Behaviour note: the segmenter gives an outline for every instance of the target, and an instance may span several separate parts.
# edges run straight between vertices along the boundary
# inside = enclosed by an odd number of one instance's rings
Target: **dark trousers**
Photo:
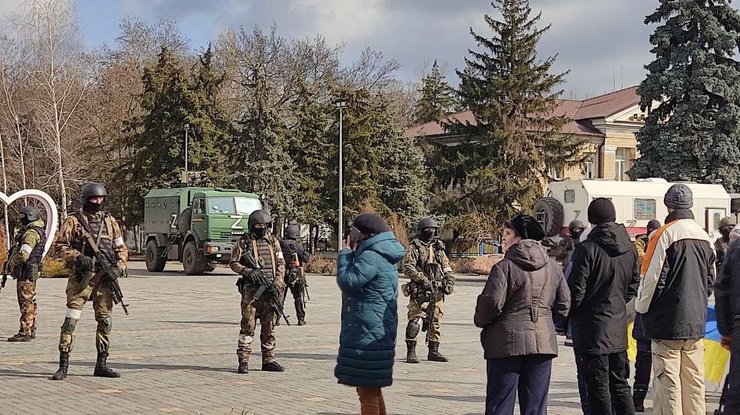
[[[652,360],[652,353],[649,351],[640,351],[638,350],[636,355],[635,368],[634,385],[643,385],[646,387],[649,385],[651,376]]]
[[[734,323],[731,347],[730,368],[728,376],[729,378],[729,388],[725,397],[726,401],[725,414],[740,414],[740,319],[736,318]]]
[[[581,407],[584,415],[591,415],[589,403],[588,390],[586,380],[586,372],[584,356],[581,354],[575,354],[578,387]]]
[[[582,357],[585,368],[590,410],[592,414],[607,415],[633,415],[635,411],[630,387],[628,383],[626,370],[627,362],[627,354],[625,350],[624,352],[602,355],[584,354]]]
[[[521,415],[543,415],[547,413],[547,399],[550,382],[553,355],[529,355],[505,358],[487,359],[487,383],[485,415],[509,415],[513,414],[518,391],[520,411]]]

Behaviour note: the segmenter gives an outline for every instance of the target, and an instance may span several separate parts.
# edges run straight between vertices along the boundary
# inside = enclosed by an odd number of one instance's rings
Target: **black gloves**
[[[75,261],[76,267],[76,271],[79,273],[84,273],[88,272],[93,271],[93,258],[81,254],[77,257]]]
[[[448,295],[452,294],[454,290],[454,280],[450,279],[445,279],[444,284],[444,292],[447,296]]]

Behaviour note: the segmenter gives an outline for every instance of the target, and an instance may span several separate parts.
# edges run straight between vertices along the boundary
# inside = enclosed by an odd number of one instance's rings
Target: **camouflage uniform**
[[[408,324],[406,329],[407,357],[407,363],[417,363],[415,349],[419,332],[422,327],[422,320],[427,318],[426,312],[430,300],[429,295],[431,283],[437,286],[437,293],[433,321],[427,329],[427,337],[429,349],[428,360],[435,361],[447,361],[447,359],[438,352],[439,343],[441,335],[440,330],[443,313],[445,294],[451,294],[454,286],[454,276],[444,249],[444,245],[441,241],[434,239],[426,241],[416,237],[410,244],[403,262],[403,274],[411,280],[406,286],[404,294],[408,293],[410,297],[408,308]],[[439,264],[442,274],[442,281],[431,281],[431,276],[425,274],[428,264]]]
[[[55,256],[65,262],[66,267],[73,271],[73,275],[69,277],[66,289],[67,305],[64,322],[61,328],[59,351],[69,353],[73,349],[75,327],[81,315],[84,306],[91,297],[97,323],[96,346],[98,353],[107,353],[110,347],[110,335],[112,327],[111,311],[113,307],[113,297],[108,283],[102,280],[102,274],[97,268],[95,273],[90,270],[81,273],[76,271],[76,258],[81,255],[93,257],[94,253],[83,234],[78,215],[87,221],[93,231],[93,236],[101,235],[98,241],[100,250],[108,253],[111,258],[116,258],[118,269],[125,270],[128,257],[128,250],[124,242],[122,232],[116,220],[105,212],[90,213],[80,210],[77,214],[68,216],[62,225],[53,248]]]
[[[7,340],[12,342],[19,341],[27,341],[35,338],[37,311],[36,297],[35,293],[36,281],[40,275],[40,266],[46,241],[46,237],[43,220],[39,219],[21,227],[17,233],[15,244],[15,251],[8,261],[8,266],[11,270],[11,274],[17,281],[17,297],[21,315],[19,333]]]
[[[261,331],[260,336],[263,368],[270,363],[275,364],[275,343],[274,329],[276,314],[266,295],[262,296],[258,301],[251,303],[258,286],[245,281],[242,285],[241,312],[242,310],[241,328],[236,352],[239,360],[240,368],[247,363],[252,352],[252,343],[256,326],[256,319],[260,320]],[[269,233],[260,239],[251,232],[242,236],[236,244],[231,254],[230,268],[235,272],[241,275],[247,275],[252,269],[247,266],[243,254],[250,251],[259,264],[263,273],[269,278],[273,278],[280,291],[284,290],[285,263],[279,240]]]

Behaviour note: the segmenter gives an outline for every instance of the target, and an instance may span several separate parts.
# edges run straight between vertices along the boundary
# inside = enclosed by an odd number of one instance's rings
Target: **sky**
[[[194,50],[200,50],[229,26],[253,28],[256,24],[266,29],[274,23],[282,36],[299,38],[323,35],[331,45],[344,44],[343,62],[350,63],[367,47],[381,51],[386,58],[398,61],[402,66],[397,76],[406,81],[418,80],[428,70],[435,58],[447,73],[449,83],[458,84],[454,69],[463,68],[468,49],[478,49],[469,33],[471,26],[479,35],[490,36],[491,32],[483,18],[483,14],[496,15],[488,0],[116,0],[77,0],[80,27],[85,43],[90,46],[114,42],[118,32],[118,21],[128,15],[135,15],[151,23],[161,18],[174,19],[189,39]],[[542,58],[557,55],[554,71],[569,71],[564,88],[566,98],[584,98],[639,84],[645,74],[644,65],[651,60],[649,37],[655,27],[643,24],[645,16],[657,8],[658,0],[529,0],[534,13],[542,11],[541,27],[549,23],[551,28],[540,41],[539,54]],[[0,0],[0,15],[15,7],[23,0]]]

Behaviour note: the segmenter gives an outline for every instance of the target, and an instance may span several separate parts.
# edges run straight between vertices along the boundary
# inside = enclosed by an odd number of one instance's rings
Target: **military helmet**
[[[252,230],[256,224],[270,224],[272,221],[270,214],[264,210],[256,210],[251,213],[248,219],[248,224],[249,230]]]
[[[300,229],[298,225],[294,224],[286,227],[284,232],[285,238],[292,239],[298,239],[300,236]]]
[[[107,197],[108,195],[106,188],[100,183],[91,182],[84,185],[82,188],[80,195],[80,200],[83,205],[88,202],[89,199],[93,197]]]
[[[420,232],[424,229],[429,228],[433,228],[438,229],[439,227],[437,221],[432,218],[423,218],[418,222],[417,227],[417,231]]]
[[[21,218],[28,222],[33,222],[38,220],[42,217],[39,211],[36,207],[28,205],[29,206],[25,206],[20,210]]]
[[[568,229],[571,230],[576,228],[585,229],[585,227],[581,220],[575,219],[576,220],[571,221],[569,225]]]

